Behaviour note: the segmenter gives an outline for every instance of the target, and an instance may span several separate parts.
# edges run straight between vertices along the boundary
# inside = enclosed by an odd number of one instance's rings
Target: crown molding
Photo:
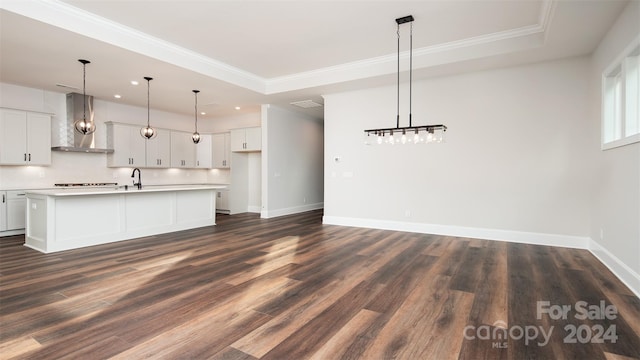
[[[271,78],[265,78],[195,52],[75,7],[58,0],[13,1],[9,0],[0,2],[0,7],[12,12],[147,56],[262,94],[267,95],[387,75],[395,73],[397,54],[392,54],[289,75]],[[424,68],[529,49],[543,46],[553,17],[556,0],[544,0],[541,4],[537,24],[416,49],[413,50],[414,69]],[[409,51],[400,53],[401,59],[408,59]]]
[[[265,93],[265,79],[259,76],[216,60],[142,32],[57,0],[37,0],[23,1],[9,0],[0,2],[0,8],[91,38],[174,65],[193,71],[251,90],[261,93]]]
[[[413,50],[414,71],[416,69],[512,52],[544,45],[555,8],[555,0],[543,0],[537,24],[440,44]],[[338,83],[391,74],[396,72],[397,53],[299,73],[272,78],[266,80],[266,94],[272,94]],[[400,54],[401,61],[409,58],[409,50]]]

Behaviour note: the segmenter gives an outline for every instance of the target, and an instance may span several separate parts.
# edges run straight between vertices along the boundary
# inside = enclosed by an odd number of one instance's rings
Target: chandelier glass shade
[[[414,19],[412,14],[404,17],[396,19],[397,27],[397,36],[398,40],[397,49],[397,103],[396,128],[384,128],[364,130],[364,143],[368,145],[394,145],[419,144],[440,143],[444,141],[444,136],[448,126],[442,124],[413,126],[411,109],[412,101],[412,49],[413,23]],[[410,23],[410,44],[409,87],[409,126],[404,127],[400,127],[400,26],[406,23]]]

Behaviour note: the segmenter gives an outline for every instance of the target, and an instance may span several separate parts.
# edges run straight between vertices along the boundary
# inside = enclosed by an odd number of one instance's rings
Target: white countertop
[[[125,193],[144,193],[155,192],[178,191],[203,190],[223,190],[227,188],[227,185],[205,184],[201,184],[197,185],[143,185],[142,189],[138,190],[135,186],[128,185],[127,189],[123,186],[95,187],[89,187],[85,188],[79,187],[71,187],[51,189],[33,190],[27,190],[25,191],[28,196],[30,194],[52,196],[71,196],[94,195],[122,194]]]

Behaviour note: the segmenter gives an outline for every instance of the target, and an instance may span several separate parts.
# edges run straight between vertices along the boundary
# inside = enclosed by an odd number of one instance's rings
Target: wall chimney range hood
[[[95,148],[94,133],[85,135],[74,130],[74,124],[77,119],[82,119],[84,110],[84,103],[83,94],[75,93],[70,93],[66,95],[66,118],[58,118],[52,125],[52,129],[55,133],[53,137],[54,143],[51,149],[55,151],[80,152],[91,153],[113,153],[113,149]],[[86,116],[88,121],[93,121],[94,114],[93,105],[93,96],[86,95]]]

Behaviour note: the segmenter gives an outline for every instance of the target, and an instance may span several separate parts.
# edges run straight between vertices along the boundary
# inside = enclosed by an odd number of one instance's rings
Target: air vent
[[[300,101],[289,103],[292,105],[297,106],[303,108],[310,108],[321,107],[324,105],[316,102],[312,100],[302,100],[304,101]]]

